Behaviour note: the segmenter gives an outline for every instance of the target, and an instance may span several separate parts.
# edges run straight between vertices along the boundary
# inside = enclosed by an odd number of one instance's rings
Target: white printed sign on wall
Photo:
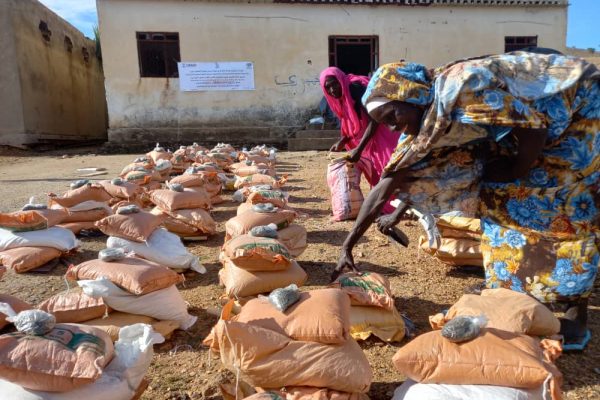
[[[252,62],[178,62],[180,86],[180,91],[229,91],[254,90],[254,66]]]

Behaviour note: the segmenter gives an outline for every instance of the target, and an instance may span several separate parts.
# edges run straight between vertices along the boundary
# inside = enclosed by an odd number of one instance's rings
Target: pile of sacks
[[[17,332],[8,334],[0,335],[0,392],[3,398],[14,400],[101,400],[106,399],[127,400],[140,397],[147,385],[144,377],[151,363],[153,352],[153,344],[163,342],[164,338],[159,334],[154,332],[150,325],[142,324],[131,325],[119,330],[118,339],[114,345],[108,334],[96,327],[73,323],[58,323],[53,315],[39,310],[29,310],[16,313],[7,303],[0,303],[0,312],[9,315],[8,319],[15,324]]]
[[[66,273],[66,280],[77,281],[87,303],[106,307],[121,313],[111,319],[111,315],[104,319],[102,315],[93,315],[86,323],[102,329],[112,329],[109,333],[114,332],[114,326],[136,322],[155,323],[153,319],[165,322],[157,326],[171,331],[180,328],[186,330],[194,324],[197,318],[188,314],[187,305],[176,286],[179,283],[183,282],[184,278],[166,266],[126,254],[121,250],[108,249],[100,252],[98,259],[94,259],[69,268]],[[41,308],[53,313],[59,310],[50,306],[56,304],[63,308],[68,299],[69,293],[50,299],[49,304],[42,304]],[[75,305],[82,302],[70,301]],[[137,320],[141,316],[148,317]],[[108,314],[109,310],[103,311]]]
[[[238,190],[234,196],[239,201],[246,201],[238,207],[237,216],[227,221],[225,241],[220,257],[223,267],[219,272],[220,281],[225,287],[227,297],[240,299],[254,296],[293,284],[300,286],[306,282],[307,275],[294,259],[300,255],[307,247],[306,239],[307,235],[305,228],[293,223],[297,217],[297,213],[288,207],[286,193],[270,185],[265,185],[262,181],[258,186],[248,185]]]
[[[380,274],[365,271],[360,273],[353,272],[340,275],[331,285],[331,287],[338,288],[347,293],[351,300],[350,317],[350,333],[355,340],[365,340],[373,335],[386,342],[399,342],[406,336],[406,329],[404,321],[395,306],[388,279]]]
[[[219,354],[224,365],[248,384],[260,391],[271,390],[283,390],[287,393],[303,393],[308,396],[320,393],[330,393],[335,398],[362,398],[361,394],[368,392],[373,376],[369,363],[358,344],[349,336],[350,316],[350,299],[342,290],[329,288],[297,293],[296,302],[286,309],[281,307],[281,303],[261,297],[248,301],[241,309],[237,315],[233,315],[233,300],[224,307],[219,321],[204,342],[215,354]]]
[[[77,234],[84,230],[95,230],[95,222],[114,213],[111,207],[121,202],[137,202],[144,190],[137,185],[129,183],[118,178],[111,180],[105,180],[95,183],[91,183],[87,180],[76,181],[71,184],[71,189],[59,196],[50,192],[48,204],[49,210],[44,212],[54,212],[54,218],[59,226],[65,227]],[[63,213],[62,217],[57,213]]]
[[[440,241],[438,245],[431,246],[428,239],[424,236],[419,237],[419,248],[430,254],[446,264],[454,266],[478,266],[483,267],[483,257],[480,249],[481,239],[481,231],[480,220],[476,218],[471,218],[443,215],[436,220],[437,229],[440,235]]]
[[[0,264],[17,273],[22,273],[39,268],[76,249],[80,245],[74,234],[68,229],[56,226],[56,222],[65,212],[48,209],[40,209],[0,214]]]
[[[430,323],[435,330],[419,336],[400,349],[393,358],[395,368],[410,379],[396,390],[393,400],[415,400],[430,399],[459,400],[472,398],[502,400],[559,400],[561,396],[560,384],[563,377],[553,362],[561,353],[560,341],[539,338],[559,334],[560,323],[550,310],[533,298],[522,293],[503,289],[487,289],[480,295],[465,295],[445,313],[430,317]]]

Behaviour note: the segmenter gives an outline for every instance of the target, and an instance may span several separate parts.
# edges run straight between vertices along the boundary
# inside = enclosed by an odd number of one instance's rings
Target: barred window
[[[530,47],[537,47],[537,36],[505,36],[505,52],[511,52]]]
[[[140,77],[167,77],[174,78],[178,77],[178,73],[177,64],[180,60],[179,33],[157,32],[137,32],[136,34],[138,49],[138,53],[140,73]]]

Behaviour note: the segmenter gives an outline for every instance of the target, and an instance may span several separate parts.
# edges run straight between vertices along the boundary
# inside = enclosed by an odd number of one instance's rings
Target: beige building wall
[[[322,95],[318,82],[319,71],[328,66],[328,35],[379,35],[380,64],[403,58],[433,66],[460,58],[504,51],[504,36],[538,36],[538,45],[564,50],[566,37],[566,6],[525,7],[487,6],[433,6],[425,7],[344,5],[274,4],[268,1],[235,2],[223,1],[97,0],[105,64],[106,86],[109,111],[109,140],[176,139],[201,132],[211,139],[230,131],[252,134],[260,126],[264,140],[284,135],[290,126],[303,124],[309,110],[315,108]],[[179,32],[181,62],[233,61],[250,61],[254,63],[256,90],[241,92],[180,92],[178,79],[156,78],[140,78],[135,31],[156,31]]]
[[[8,49],[10,56],[4,55],[3,67],[11,70],[9,91],[2,93],[2,103],[9,96],[13,110],[7,119],[0,119],[0,143],[17,146],[58,140],[67,141],[101,140],[106,138],[107,116],[103,74],[99,60],[95,57],[95,44],[75,28],[35,0],[4,0],[1,17],[10,29],[6,34],[11,40],[0,39],[1,50]],[[40,21],[45,21],[51,33],[49,41],[45,41],[39,28]],[[73,46],[71,52],[67,51],[65,36],[70,39]],[[84,61],[83,48],[89,52],[89,61]]]
[[[24,124],[21,91],[18,67],[16,62],[17,56],[11,14],[11,6],[10,2],[4,1],[0,1],[0,145],[4,142],[6,138],[12,135],[24,132]]]

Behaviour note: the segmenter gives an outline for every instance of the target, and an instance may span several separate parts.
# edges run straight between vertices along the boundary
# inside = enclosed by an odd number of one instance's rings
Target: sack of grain
[[[211,205],[210,198],[203,188],[197,187],[192,189],[188,188],[181,192],[177,192],[172,190],[164,189],[155,190],[150,193],[150,198],[153,203],[161,209],[165,211],[174,211],[182,209],[192,209],[197,208],[210,209]]]
[[[38,268],[55,259],[60,257],[63,253],[61,250],[49,247],[20,247],[2,251],[0,253],[0,264],[9,268],[17,273],[23,273]]]
[[[0,378],[21,386],[27,389],[54,392],[66,392],[96,381],[102,374],[105,367],[112,359],[114,352],[113,343],[105,332],[94,328],[75,324],[57,324],[50,332],[39,336],[27,335],[20,332],[0,336]]]
[[[78,289],[73,289],[59,293],[45,300],[36,307],[55,316],[57,323],[77,323],[103,317],[110,312],[110,308],[106,306],[101,298],[93,298],[88,296]]]
[[[136,213],[123,215],[117,214],[107,217],[95,223],[96,227],[105,234],[109,236],[113,236],[138,242],[143,242],[147,241],[153,232],[165,221],[166,217],[162,215],[157,215],[144,211],[140,211]]]
[[[367,393],[373,377],[370,365],[362,350],[354,340],[349,339],[337,345],[325,344],[315,342],[295,341],[285,335],[254,325],[232,321],[220,320],[215,328],[215,335],[223,364],[232,371],[239,369],[245,381],[254,386],[265,388],[278,388],[290,386],[309,386],[355,393]]]
[[[343,160],[338,162],[333,162],[328,165],[327,176],[327,182],[330,189],[333,218],[335,221],[339,221],[356,218],[364,200],[360,185],[361,174],[359,169],[352,164]]]
[[[86,294],[93,297],[102,297],[105,303],[113,309],[121,312],[148,316],[160,320],[168,320],[177,321],[183,330],[189,329],[196,322],[197,317],[189,315],[187,311],[187,305],[180,293],[175,285],[143,295],[137,296],[118,287],[108,279],[102,278],[94,280],[83,280],[77,282]]]
[[[152,360],[153,352],[153,344],[165,341],[160,334],[153,332],[150,326],[143,324],[138,324],[121,329],[119,340],[115,344],[114,358],[104,369],[102,375],[94,382],[77,388],[68,392],[57,393],[27,390],[18,385],[0,379],[0,391],[7,399],[18,400],[130,400],[139,398],[138,388],[142,386],[142,382]]]
[[[108,279],[112,282],[130,293],[137,295],[147,294],[157,290],[163,289],[174,285],[180,283],[184,280],[182,276],[174,272],[167,267],[142,259],[131,257],[126,257],[120,260],[111,262],[103,261],[99,259],[93,259],[82,263],[76,266],[70,266],[65,275],[66,278],[72,280],[94,280],[102,277]]]
[[[29,310],[33,309],[34,307],[28,303],[19,299],[17,297],[5,294],[0,294],[0,303],[5,303],[9,305],[16,314],[22,311]],[[0,330],[11,323],[6,320],[7,315],[0,312]]]
[[[419,336],[398,350],[393,359],[394,366],[402,374],[417,382],[424,383],[450,384],[489,385],[529,389],[540,388],[547,380],[556,392],[559,388],[562,376],[556,367],[551,362],[552,358],[550,353],[545,353],[538,339],[525,335],[488,328],[484,328],[479,336],[470,341],[461,343],[453,343],[442,336],[440,331],[432,331]]]
[[[269,185],[276,189],[283,187],[287,181],[287,177],[285,176],[279,179],[268,175],[262,174],[254,174],[244,177],[238,177],[234,187],[238,189],[245,187],[260,185]]]
[[[296,258],[300,256],[308,246],[307,241],[307,233],[306,229],[302,226],[297,224],[291,224],[287,227],[277,231],[277,240],[281,242],[288,249],[290,254],[292,258]]]
[[[0,213],[0,229],[4,229],[13,232],[23,232],[47,229],[49,225],[47,219],[42,214],[35,211],[18,211],[11,213]]]
[[[92,184],[88,184],[79,188],[68,191],[61,196],[60,197],[52,193],[48,195],[50,200],[50,205],[57,204],[65,208],[70,208],[86,201],[108,202],[113,197],[100,185]]]
[[[395,308],[390,310],[378,307],[368,306],[355,306],[353,305],[350,310],[350,330],[352,337],[356,340],[365,340],[373,335],[386,342],[399,342],[405,337],[405,326],[402,318]]]
[[[279,271],[287,269],[290,265],[290,261],[291,257],[288,249],[276,239],[264,237],[255,237],[246,233],[245,235],[240,235],[225,243],[223,250],[227,258],[231,260],[237,267],[250,271]]]
[[[142,189],[137,185],[130,182],[124,181],[120,182],[118,185],[113,183],[109,180],[104,180],[97,183],[102,186],[106,192],[110,194],[114,198],[126,200],[134,200],[142,193]]]
[[[536,389],[520,389],[508,387],[485,385],[457,385],[435,384],[426,384],[418,383],[409,379],[407,380],[395,390],[392,400],[453,400],[476,399],[511,400],[544,400],[543,390],[542,386]]]
[[[169,320],[160,321],[148,316],[126,313],[115,311],[103,317],[82,322],[83,325],[91,326],[105,331],[111,338],[113,342],[117,341],[119,336],[119,331],[123,328],[127,326],[141,323],[151,325],[154,331],[166,338],[169,338],[174,331],[180,328],[180,322]]]
[[[110,236],[106,242],[108,248],[123,248],[127,253],[132,252],[145,259],[170,268],[177,269],[190,269],[200,273],[205,273],[206,270],[199,261],[198,257],[188,252],[178,236],[169,232],[166,229],[160,228],[153,233],[145,243],[135,242],[125,239]]]
[[[284,312],[278,310],[265,298],[252,299],[243,306],[240,313],[232,318],[234,321],[256,325],[285,335],[295,340],[317,342],[327,344],[339,344],[349,339],[350,323],[350,305],[348,296],[338,289],[320,289],[300,293],[300,299]]]
[[[560,329],[560,322],[550,309],[531,296],[507,289],[501,288],[497,289],[484,289],[480,295],[463,295],[445,314],[440,314],[430,317],[430,323],[434,329],[441,329],[445,323],[459,316],[474,316],[485,315],[487,319],[486,327],[517,333],[521,333],[536,336],[550,336],[558,334]]]
[[[307,281],[307,274],[295,261],[291,261],[290,267],[285,270],[276,272],[251,272],[244,269],[240,268],[228,260],[224,263],[224,267],[219,272],[219,277],[221,282],[225,287],[226,295],[231,298],[247,297],[270,292],[275,289],[285,287],[291,284],[301,286]]]
[[[352,305],[363,306],[370,306],[381,307],[390,310],[395,310],[394,301],[391,291],[389,280],[385,277],[376,273],[366,271],[359,273],[350,272],[340,275],[336,281],[329,286],[339,288],[346,292],[351,298]]]
[[[249,210],[229,220],[226,224],[226,240],[249,232],[253,227],[273,224],[277,225],[278,230],[288,227],[296,218],[296,214],[294,211],[283,209],[278,209],[273,212],[258,212],[253,210]]]
[[[271,203],[277,207],[285,207],[287,204],[289,195],[285,192],[278,190],[259,190],[251,192],[247,196],[247,202],[251,204],[267,203]]]
[[[54,227],[44,230],[16,233],[11,232],[0,228],[0,251],[3,251],[20,247],[49,247],[57,249],[63,252],[67,252],[72,250],[79,246],[79,242],[71,231],[60,227]]]

